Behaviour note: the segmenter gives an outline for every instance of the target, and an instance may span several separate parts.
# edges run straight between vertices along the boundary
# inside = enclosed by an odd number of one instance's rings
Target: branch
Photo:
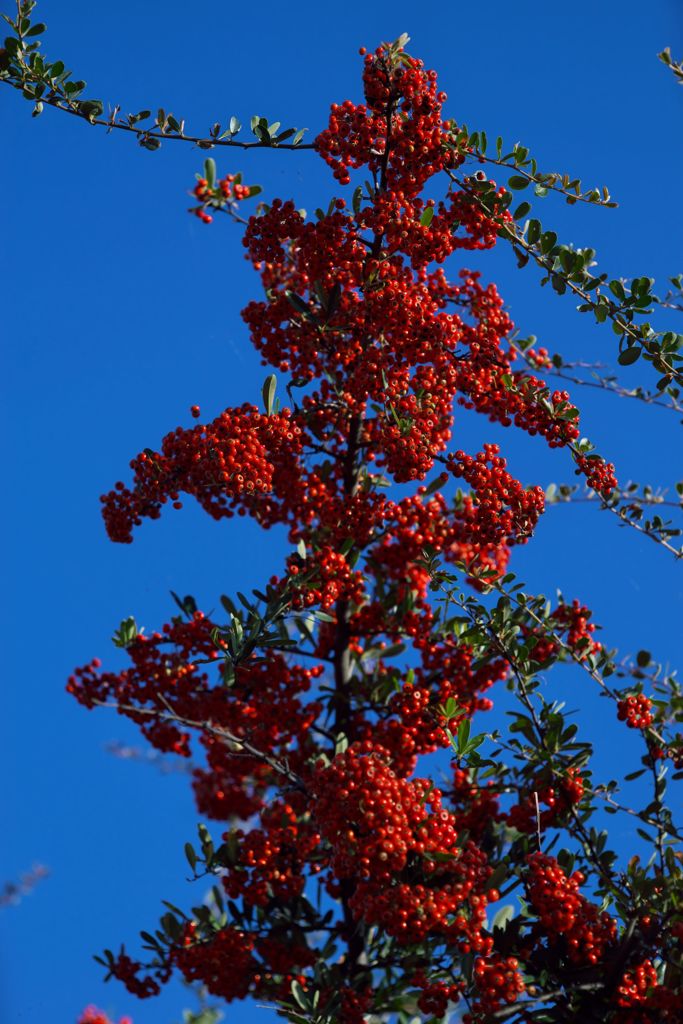
[[[100,99],[81,99],[87,83],[81,80],[73,81],[63,61],[48,62],[39,52],[40,42],[37,37],[44,33],[46,26],[41,23],[31,24],[30,17],[36,0],[17,0],[17,17],[14,21],[6,15],[1,15],[15,33],[5,40],[5,48],[0,50],[0,82],[22,92],[23,96],[34,104],[33,116],[41,115],[45,104],[94,125],[133,134],[144,148],[155,151],[166,140],[187,142],[206,150],[219,146],[245,150],[266,148],[314,150],[316,145],[301,143],[306,129],[287,128],[281,131],[280,122],[269,123],[267,119],[256,115],[251,118],[251,130],[257,141],[246,142],[234,138],[243,128],[237,118],[232,117],[226,130],[216,122],[205,137],[186,134],[184,128],[185,122],[160,108],[151,126],[140,128],[139,123],[153,117],[150,110],[119,117],[120,105],[114,106],[108,117],[104,117],[104,104]]]
[[[549,365],[535,361],[521,344],[510,341],[510,349],[518,354],[529,368],[536,372],[542,369],[544,373],[577,385],[594,388],[612,393],[621,398],[635,399],[647,404],[669,409],[679,415],[683,413],[683,406],[677,399],[677,394],[672,394],[672,389],[667,389],[666,393],[670,396],[670,401],[665,401],[651,392],[645,391],[639,387],[632,389],[627,388],[620,384],[615,377],[601,375],[597,371],[603,368],[602,364],[578,363],[564,363],[560,356],[554,355]],[[593,379],[588,380],[567,371],[590,370]],[[669,305],[663,301],[662,306]]]
[[[572,179],[569,175],[556,172],[545,173],[539,172],[535,158],[529,156],[529,149],[517,142],[505,156],[502,137],[496,139],[496,158],[487,154],[488,145],[486,132],[482,131],[469,132],[466,125],[459,126],[451,121],[450,126],[454,136],[452,149],[480,163],[487,163],[517,172],[508,182],[512,189],[521,189],[530,184],[535,185],[535,195],[540,198],[544,197],[549,190],[564,196],[568,204],[572,205],[579,202],[611,208],[615,208],[619,205],[611,199],[607,188],[600,189],[596,187],[585,192],[581,192],[581,183],[579,179]]]
[[[307,790],[301,778],[284,763],[257,748],[246,739],[239,737],[222,727],[215,726],[210,722],[200,722],[188,719],[178,715],[174,711],[165,712],[154,709],[141,708],[130,705],[115,703],[94,699],[91,704],[98,706],[150,717],[163,721],[170,721],[211,734],[240,749],[235,752],[236,756],[241,751],[265,763],[277,773],[283,776],[291,785],[302,793],[307,794]]]
[[[662,376],[657,384],[658,390],[664,390],[673,382],[683,387],[683,372],[673,364],[682,360],[683,336],[672,332],[655,332],[647,322],[638,326],[633,323],[635,315],[648,315],[650,305],[660,303],[660,298],[652,293],[653,280],[645,277],[634,278],[627,293],[623,280],[615,279],[608,282],[608,274],[594,275],[588,270],[594,263],[595,252],[591,249],[575,249],[571,246],[559,244],[555,231],[544,231],[538,219],[528,220],[522,227],[516,222],[527,215],[531,208],[528,202],[522,203],[512,218],[504,216],[513,198],[508,191],[501,196],[492,182],[469,177],[462,179],[451,171],[446,171],[449,177],[498,228],[498,235],[511,245],[521,267],[532,260],[547,273],[542,284],[549,281],[558,295],[570,290],[581,302],[577,309],[581,312],[593,312],[598,323],[610,320],[620,337],[618,362],[622,365],[630,365],[644,353],[646,358]],[[613,299],[600,289],[607,284]]]
[[[667,47],[657,55],[660,60],[671,69],[679,84],[683,84],[683,62],[678,62],[674,61],[671,55],[670,47]]]
[[[638,484],[631,484],[623,491],[615,491],[608,500],[592,490],[580,497],[573,496],[576,488],[566,484],[558,486],[552,483],[546,490],[546,501],[550,504],[574,504],[580,502],[596,502],[602,510],[606,510],[617,516],[621,524],[629,527],[644,535],[670,552],[678,560],[683,558],[683,545],[679,548],[670,543],[670,539],[681,535],[682,529],[671,525],[671,520],[663,521],[657,513],[650,518],[643,519],[643,508],[667,507],[683,510],[683,482],[677,482],[676,489],[681,491],[681,501],[669,501],[646,485],[642,496],[637,493]]]

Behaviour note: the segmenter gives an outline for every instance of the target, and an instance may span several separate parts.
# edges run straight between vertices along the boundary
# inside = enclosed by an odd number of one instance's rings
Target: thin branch
[[[142,715],[165,721],[170,721],[211,734],[239,748],[245,753],[265,763],[277,773],[281,775],[297,789],[305,794],[308,792],[301,778],[284,763],[257,748],[247,740],[236,735],[223,727],[214,726],[211,721],[205,722],[196,721],[179,716],[174,712],[164,712],[154,709],[141,708],[136,706],[109,702],[95,699],[91,703],[96,706],[114,709],[120,712],[130,712],[136,715]],[[158,696],[169,706],[162,695]]]
[[[593,310],[603,309],[606,317],[619,327],[620,332],[632,340],[634,347],[642,347],[652,359],[658,370],[670,380],[683,385],[683,373],[665,358],[661,350],[652,337],[645,336],[628,321],[619,315],[612,301],[608,300],[606,304],[598,304],[591,293],[572,280],[570,274],[554,269],[554,257],[550,253],[546,254],[527,241],[515,222],[510,223],[496,216],[495,212],[488,208],[476,191],[452,171],[446,170],[448,176],[465,194],[469,196],[488,217],[493,217],[498,227],[499,235],[509,241],[513,247],[517,247],[549,274],[561,278],[567,288],[586,305]],[[591,276],[591,282],[602,283],[597,279]]]
[[[672,394],[670,401],[665,401],[649,392],[645,392],[640,389],[629,389],[622,386],[614,379],[601,376],[595,372],[600,364],[569,363],[558,367],[539,366],[532,359],[528,358],[527,353],[512,341],[509,346],[515,353],[519,354],[529,368],[537,372],[539,371],[557,378],[580,386],[593,388],[612,393],[619,397],[638,400],[646,404],[661,407],[679,414],[683,413],[683,407]],[[590,380],[567,373],[572,369],[588,369],[593,371],[594,379]]]
[[[113,115],[108,118],[87,115],[77,109],[77,101],[71,102],[54,91],[40,97],[39,102],[69,114],[94,126],[105,127],[110,131],[115,129],[135,135],[139,140],[156,139],[162,141],[181,141],[193,144],[204,150],[209,150],[215,147],[234,148],[244,150],[277,150],[315,151],[315,143],[303,143],[295,144],[286,142],[280,143],[273,141],[269,143],[239,141],[233,138],[225,139],[188,135],[184,133],[169,133],[137,127],[122,120],[114,120]],[[43,79],[22,62],[22,66],[26,72],[26,78],[37,84],[43,84]],[[5,84],[19,91],[23,89],[23,85],[8,78],[0,78],[0,84]]]

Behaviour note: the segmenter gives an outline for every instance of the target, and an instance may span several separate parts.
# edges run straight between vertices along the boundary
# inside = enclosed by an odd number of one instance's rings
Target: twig
[[[141,708],[130,705],[115,703],[93,699],[93,705],[155,718],[164,721],[173,721],[184,726],[206,732],[238,747],[247,754],[265,763],[277,773],[283,776],[297,789],[305,794],[308,792],[301,778],[284,763],[265,753],[245,739],[237,736],[223,727],[214,726],[211,721],[205,722],[194,721],[178,715],[174,712],[163,712],[155,709]],[[163,703],[169,706],[162,694],[158,694]]]

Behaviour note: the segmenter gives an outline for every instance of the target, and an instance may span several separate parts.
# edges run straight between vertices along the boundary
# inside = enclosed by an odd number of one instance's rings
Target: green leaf
[[[623,366],[632,365],[640,356],[642,350],[636,346],[625,348],[618,356],[618,363]]]
[[[609,288],[613,295],[617,298],[622,302],[626,299],[626,293],[623,285],[620,281],[616,280],[612,280],[609,284]]]
[[[291,992],[295,1001],[300,1008],[308,1011],[311,1007],[305,992],[300,983],[295,979],[291,984]]]
[[[254,134],[263,145],[270,146],[272,141],[267,125],[260,123],[265,119],[261,119],[259,123],[254,126],[253,131]]]
[[[507,879],[510,873],[510,868],[508,864],[504,862],[500,862],[495,868],[486,883],[486,888],[489,889],[494,888],[498,889],[502,883]]]
[[[139,632],[134,617],[130,616],[122,621],[119,628],[113,635],[112,640],[115,646],[122,648],[128,648],[138,636]]]
[[[79,101],[77,105],[79,112],[90,120],[96,119],[102,116],[104,107],[102,100],[87,100]]]
[[[185,855],[191,868],[193,872],[195,871],[198,858],[196,853],[192,845],[188,841],[184,847]]]
[[[298,312],[307,314],[310,312],[308,303],[301,296],[290,290],[286,290],[285,295],[290,303]]]
[[[176,604],[187,618],[191,619],[198,609],[195,599],[190,595],[186,595],[182,600],[172,589],[170,593]]]
[[[423,212],[420,218],[420,224],[424,227],[429,227],[432,221],[434,216],[435,210],[434,206],[427,206]]]
[[[214,158],[208,157],[204,163],[204,176],[208,184],[209,188],[213,189],[216,181],[216,164]]]
[[[432,495],[434,493],[444,486],[448,479],[448,473],[442,473],[426,487],[424,494],[426,496]]]
[[[557,241],[557,234],[552,231],[546,231],[541,235],[540,245],[542,254],[546,255],[553,249]]]
[[[349,743],[348,738],[345,733],[341,732],[337,734],[335,741],[335,755],[343,753],[348,749]]]
[[[508,186],[514,190],[524,190],[530,183],[529,179],[526,177],[518,175],[513,175],[508,180]]]
[[[515,221],[520,220],[528,215],[531,209],[531,204],[524,200],[517,208],[514,212],[513,217]]]
[[[466,747],[469,739],[471,728],[471,724],[470,720],[466,718],[461,723],[457,732],[457,739],[458,753],[462,754]]]
[[[499,909],[494,918],[492,924],[492,930],[497,928],[503,930],[505,930],[509,921],[511,921],[514,916],[514,905],[505,905]]]
[[[197,827],[203,855],[206,862],[210,862],[214,853],[214,846],[209,832],[206,826],[201,822]]]

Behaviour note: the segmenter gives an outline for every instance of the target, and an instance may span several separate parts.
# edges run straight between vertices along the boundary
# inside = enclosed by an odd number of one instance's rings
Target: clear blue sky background
[[[48,865],[52,875],[19,906],[1,911],[0,1017],[9,1022],[70,1024],[89,1000],[143,1024],[168,1024],[179,1018],[185,995],[176,985],[159,1000],[137,1003],[120,985],[105,987],[90,954],[123,941],[135,950],[137,931],[156,923],[162,897],[187,905],[202,896],[186,884],[182,843],[194,835],[196,816],[184,776],[115,758],[104,749],[111,740],[137,744],[136,730],[107,712],[86,713],[63,690],[71,667],[99,654],[118,664],[109,637],[122,618],[132,613],[150,631],[174,612],[167,591],[190,592],[208,609],[220,593],[257,586],[280,565],[285,543],[280,533],[262,535],[250,522],[216,525],[190,506],[145,525],[129,548],[109,543],[100,520],[98,496],[126,473],[130,457],[187,418],[194,402],[209,416],[245,400],[257,401],[264,372],[249,345],[238,311],[258,292],[258,281],[243,257],[239,231],[226,221],[207,229],[184,211],[201,154],[178,142],[148,154],[122,133],[110,135],[48,109],[36,122],[19,94],[1,88],[2,313],[3,563],[2,603],[5,735],[0,754],[5,785],[0,879],[13,878],[37,861]],[[223,5],[202,8],[181,0],[106,3],[44,1],[38,8],[49,29],[44,48],[88,81],[90,94],[133,111],[162,105],[201,134],[213,121],[259,113],[315,132],[324,124],[329,102],[360,97],[358,46],[411,33],[410,50],[440,72],[449,116],[530,146],[542,168],[571,171],[589,185],[607,183],[621,205],[615,212],[544,202],[541,216],[567,240],[594,245],[612,274],[665,276],[683,270],[681,182],[683,91],[655,57],[666,44],[683,54],[683,4],[678,0],[613,0],[594,6],[453,2]],[[550,508],[533,543],[516,554],[514,566],[535,590],[582,597],[606,628],[605,640],[627,652],[643,646],[675,661],[680,630],[681,571],[665,553],[591,506]],[[683,477],[675,415],[583,390],[584,430],[616,464],[621,480],[669,482]],[[573,303],[539,288],[534,270],[517,271],[511,253],[502,250],[478,262],[498,282],[519,327],[567,356],[611,360],[615,336],[573,312]],[[310,210],[326,202],[333,183],[322,162],[311,153],[222,153],[216,154],[222,174],[240,169],[268,195],[293,196]],[[534,439],[516,439],[459,413],[455,435],[464,448],[502,435],[513,471],[534,484],[573,479],[569,459]],[[566,672],[558,683],[569,702],[587,709],[586,733],[598,738],[598,766],[608,772],[638,746],[598,717],[605,709],[588,691],[586,678]],[[267,1020],[271,1011],[234,1007],[230,1021]],[[622,372],[627,385],[645,381],[647,368],[639,364]],[[618,843],[623,826],[611,818]]]

